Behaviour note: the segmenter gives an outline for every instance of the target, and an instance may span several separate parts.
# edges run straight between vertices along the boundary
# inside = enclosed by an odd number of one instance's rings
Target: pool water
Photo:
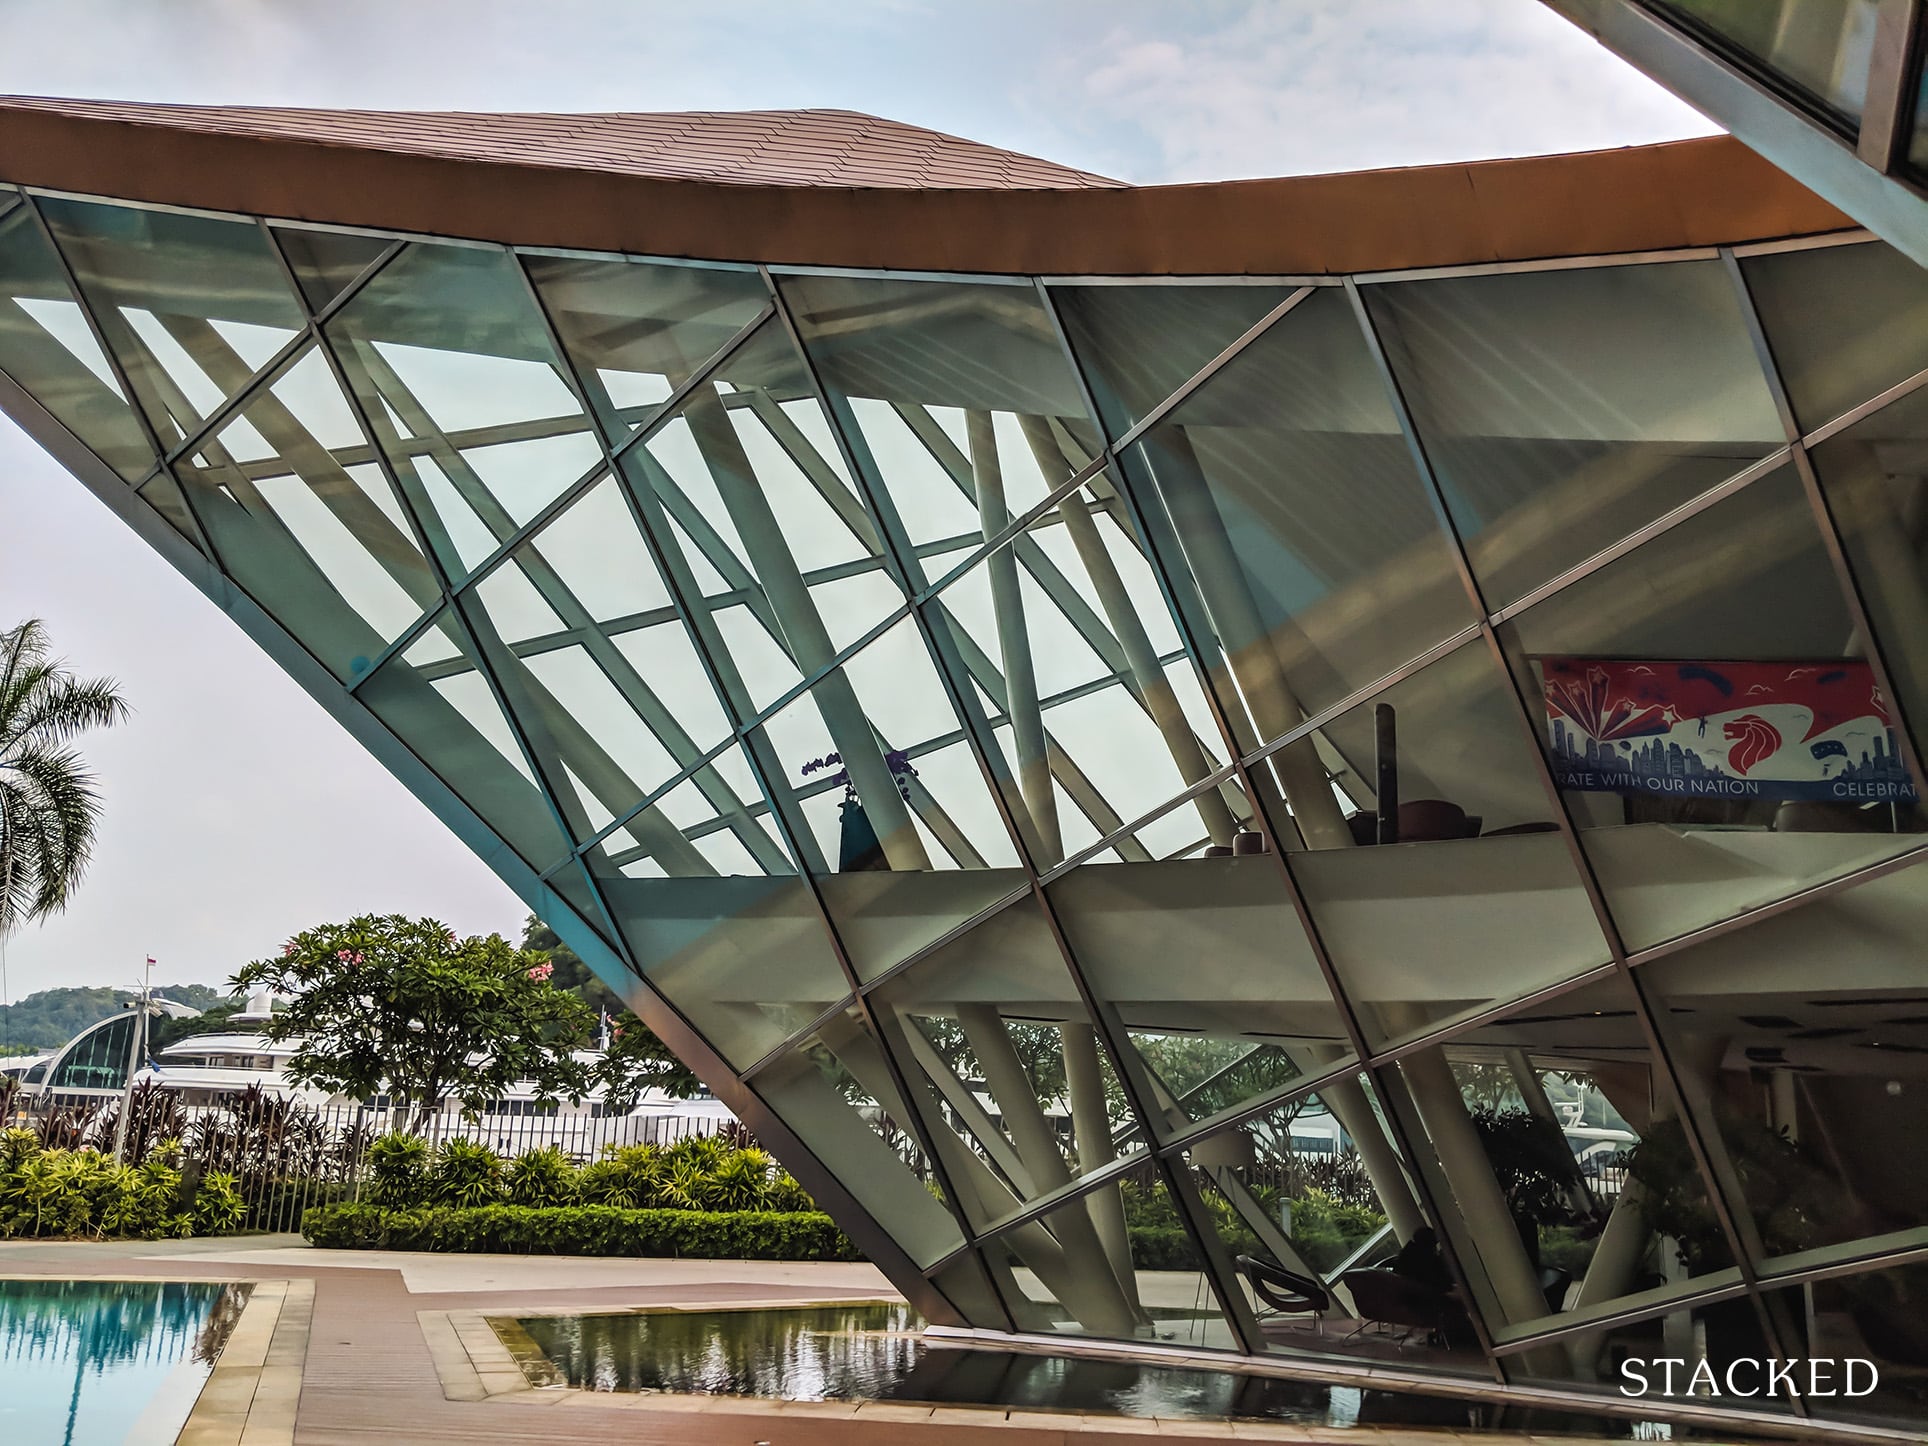
[[[1225,1371],[1198,1370],[1080,1357],[1056,1357],[930,1342],[921,1335],[923,1320],[903,1304],[868,1303],[800,1308],[529,1317],[495,1323],[535,1384],[563,1383],[588,1390],[736,1395],[782,1399],[865,1399],[1061,1410],[1138,1417],[1253,1418],[1337,1427],[1395,1425],[1572,1432],[1653,1440],[1669,1438],[1665,1425],[1507,1408],[1403,1392],[1364,1390]]]
[[[245,1297],[245,1288],[206,1283],[0,1280],[0,1441],[9,1446],[129,1446],[172,1442],[186,1420]]]

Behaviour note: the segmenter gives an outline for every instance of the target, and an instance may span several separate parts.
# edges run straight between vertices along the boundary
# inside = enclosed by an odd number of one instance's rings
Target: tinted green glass
[[[37,401],[126,481],[137,481],[155,465],[153,450],[125,398],[120,384],[63,275],[58,260],[23,205],[0,219],[0,369],[29,391]]]
[[[1435,279],[1366,288],[1365,294],[1489,608],[1497,609],[1772,451],[1785,440],[1727,271],[1717,260]]]
[[[770,295],[756,271],[620,260],[533,256],[522,259],[563,345],[587,389],[589,402],[611,435],[621,438],[646,421],[679,385],[770,305]]]
[[[291,227],[273,227],[273,234],[311,310],[321,311],[395,243],[391,238]]]
[[[164,444],[172,446],[192,433],[298,333],[306,319],[263,232],[252,222],[48,198],[41,208],[135,393]]]
[[[326,332],[358,401],[442,567],[454,579],[462,578],[602,460],[602,449],[568,382],[513,258],[496,250],[415,243],[394,259],[327,324]]]
[[[1152,537],[1167,569],[1201,600],[1219,656],[1206,660],[1214,685],[1247,746],[1268,740],[1418,655],[1473,620],[1473,611],[1370,354],[1343,294],[1327,289],[1296,307],[1125,454],[1127,479],[1147,507],[1162,503],[1171,535]]]

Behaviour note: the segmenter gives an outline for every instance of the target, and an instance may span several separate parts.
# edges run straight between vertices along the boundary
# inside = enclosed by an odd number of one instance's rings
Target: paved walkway
[[[510,1400],[448,1400],[418,1313],[481,1311],[502,1314],[557,1308],[612,1309],[642,1305],[897,1298],[879,1271],[862,1264],[733,1262],[456,1255],[314,1250],[292,1236],[166,1242],[84,1243],[0,1242],[0,1275],[313,1281],[314,1303],[298,1407],[291,1436],[284,1426],[270,1438],[300,1446],[367,1446],[376,1443],[556,1446],[557,1441],[651,1446],[1068,1446],[1144,1446],[1148,1436],[1169,1443],[1267,1439],[1369,1446],[1471,1446],[1475,1440],[1523,1446],[1530,1437],[1467,1432],[1281,1427],[1259,1423],[1095,1418],[984,1408],[926,1407],[895,1403],[839,1403],[835,1408],[730,1398],[604,1398],[591,1393],[568,1393],[565,1416]]]

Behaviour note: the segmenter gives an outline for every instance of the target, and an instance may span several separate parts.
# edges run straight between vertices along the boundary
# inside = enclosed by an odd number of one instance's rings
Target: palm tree
[[[72,744],[77,735],[90,728],[111,726],[127,716],[128,708],[112,679],[78,680],[50,652],[44,624],[31,619],[0,633],[0,940],[24,924],[60,911],[71,896],[90,858],[101,805],[94,778]]]

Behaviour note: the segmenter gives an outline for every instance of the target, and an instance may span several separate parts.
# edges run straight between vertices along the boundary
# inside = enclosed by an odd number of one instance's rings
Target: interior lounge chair
[[[1353,1333],[1354,1337],[1375,1324],[1397,1329],[1402,1345],[1416,1331],[1443,1338],[1450,1297],[1444,1290],[1396,1271],[1381,1269],[1357,1269],[1346,1272],[1340,1280],[1351,1296],[1361,1324]]]
[[[1317,1279],[1288,1270],[1272,1261],[1247,1255],[1236,1257],[1237,1267],[1246,1277],[1254,1293],[1272,1313],[1280,1315],[1313,1314],[1315,1331],[1322,1330],[1322,1315],[1333,1304],[1329,1293]]]

